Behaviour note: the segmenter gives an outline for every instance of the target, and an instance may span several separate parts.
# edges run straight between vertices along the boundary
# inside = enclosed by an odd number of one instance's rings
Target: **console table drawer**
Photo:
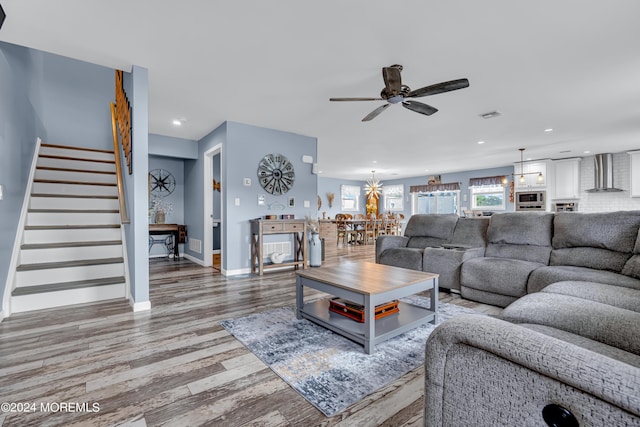
[[[286,232],[300,232],[304,231],[305,225],[304,223],[283,223],[283,231]]]
[[[263,232],[267,233],[270,232],[280,232],[284,231],[284,224],[282,223],[275,223],[271,224],[265,223],[262,227]]]

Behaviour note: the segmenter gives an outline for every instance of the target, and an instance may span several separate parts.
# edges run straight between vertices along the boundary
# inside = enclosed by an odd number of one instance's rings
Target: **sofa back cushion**
[[[597,213],[575,213],[565,212],[557,213],[554,220],[554,226],[553,249],[550,260],[550,265],[566,265],[621,272],[631,256],[635,246],[640,224],[640,211],[621,211],[617,212]]]
[[[455,214],[419,214],[412,215],[407,224],[405,230],[405,236],[410,238],[407,247],[418,248],[423,248],[431,246],[438,246],[451,241],[455,226],[459,217]]]
[[[551,244],[553,225],[553,214],[544,212],[525,212],[521,213],[508,213],[494,214],[491,218],[487,233],[488,244],[484,256],[516,259],[548,264],[551,250]]]
[[[473,218],[460,218],[457,222],[454,231],[451,243],[456,244],[468,245],[474,247],[486,246],[487,242],[487,231],[490,220],[490,217],[475,217]]]

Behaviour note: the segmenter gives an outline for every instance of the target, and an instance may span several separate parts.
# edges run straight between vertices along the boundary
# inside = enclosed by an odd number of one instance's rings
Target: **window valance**
[[[441,191],[455,191],[460,190],[460,183],[447,183],[424,185],[410,186],[410,193],[414,193],[423,192],[425,193]]]
[[[469,183],[469,187],[492,186],[500,185],[504,185],[507,181],[507,177],[503,175],[499,176],[482,177],[476,178],[470,178]]]

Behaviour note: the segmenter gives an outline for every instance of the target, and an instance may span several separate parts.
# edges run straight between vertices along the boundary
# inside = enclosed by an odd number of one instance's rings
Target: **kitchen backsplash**
[[[578,207],[578,212],[597,212],[627,210],[640,210],[640,198],[634,198],[630,197],[630,157],[626,152],[613,154],[613,172],[614,186],[625,191],[619,192],[586,193],[586,189],[593,188],[594,184],[594,156],[584,157],[580,163],[580,188],[581,192]]]

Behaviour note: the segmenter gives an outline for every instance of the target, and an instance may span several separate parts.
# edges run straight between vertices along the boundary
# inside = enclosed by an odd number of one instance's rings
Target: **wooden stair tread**
[[[119,210],[115,209],[108,210],[102,209],[104,210],[92,209],[29,209],[28,212],[31,213],[119,213]]]
[[[25,244],[21,245],[21,250],[45,249],[64,248],[81,247],[102,246],[106,246],[119,245],[123,243],[119,240],[110,240],[108,241],[97,241],[75,242],[61,242],[51,243],[29,244]]]
[[[34,183],[44,183],[57,184],[80,185],[99,186],[103,186],[116,187],[117,183],[90,182],[77,181],[65,180],[43,179],[34,179]]]
[[[124,284],[126,279],[122,276],[114,277],[95,279],[72,282],[65,282],[43,285],[18,287],[13,290],[12,295],[13,296],[33,295],[48,292],[52,292],[85,288],[92,287],[105,286],[115,284]]]
[[[107,160],[95,159],[75,157],[64,156],[54,155],[43,154],[39,154],[39,158],[43,158],[63,160],[80,161],[92,162],[99,163],[115,164],[115,160]]]
[[[119,196],[111,195],[79,195],[61,194],[39,193],[32,193],[30,197],[38,197],[61,198],[70,198],[93,199],[117,199]]]
[[[113,150],[108,150],[92,148],[80,147],[74,146],[70,146],[55,144],[45,143],[41,143],[41,147],[57,148],[62,149],[66,149],[82,151],[95,152],[111,154],[113,154]]]
[[[84,169],[64,168],[44,166],[37,166],[36,169],[39,170],[57,171],[68,172],[90,173],[99,174],[103,174],[114,175],[117,173],[114,171],[99,171]]]
[[[120,224],[97,224],[93,225],[89,224],[87,225],[50,225],[28,226],[23,227],[26,230],[61,230],[68,229],[66,230],[79,229],[90,229],[113,228],[120,228]]]
[[[122,257],[118,257],[116,258],[108,258],[96,259],[80,260],[57,262],[52,262],[32,264],[23,264],[17,266],[16,271],[30,271],[48,269],[87,266],[111,264],[123,263],[124,261]]]

